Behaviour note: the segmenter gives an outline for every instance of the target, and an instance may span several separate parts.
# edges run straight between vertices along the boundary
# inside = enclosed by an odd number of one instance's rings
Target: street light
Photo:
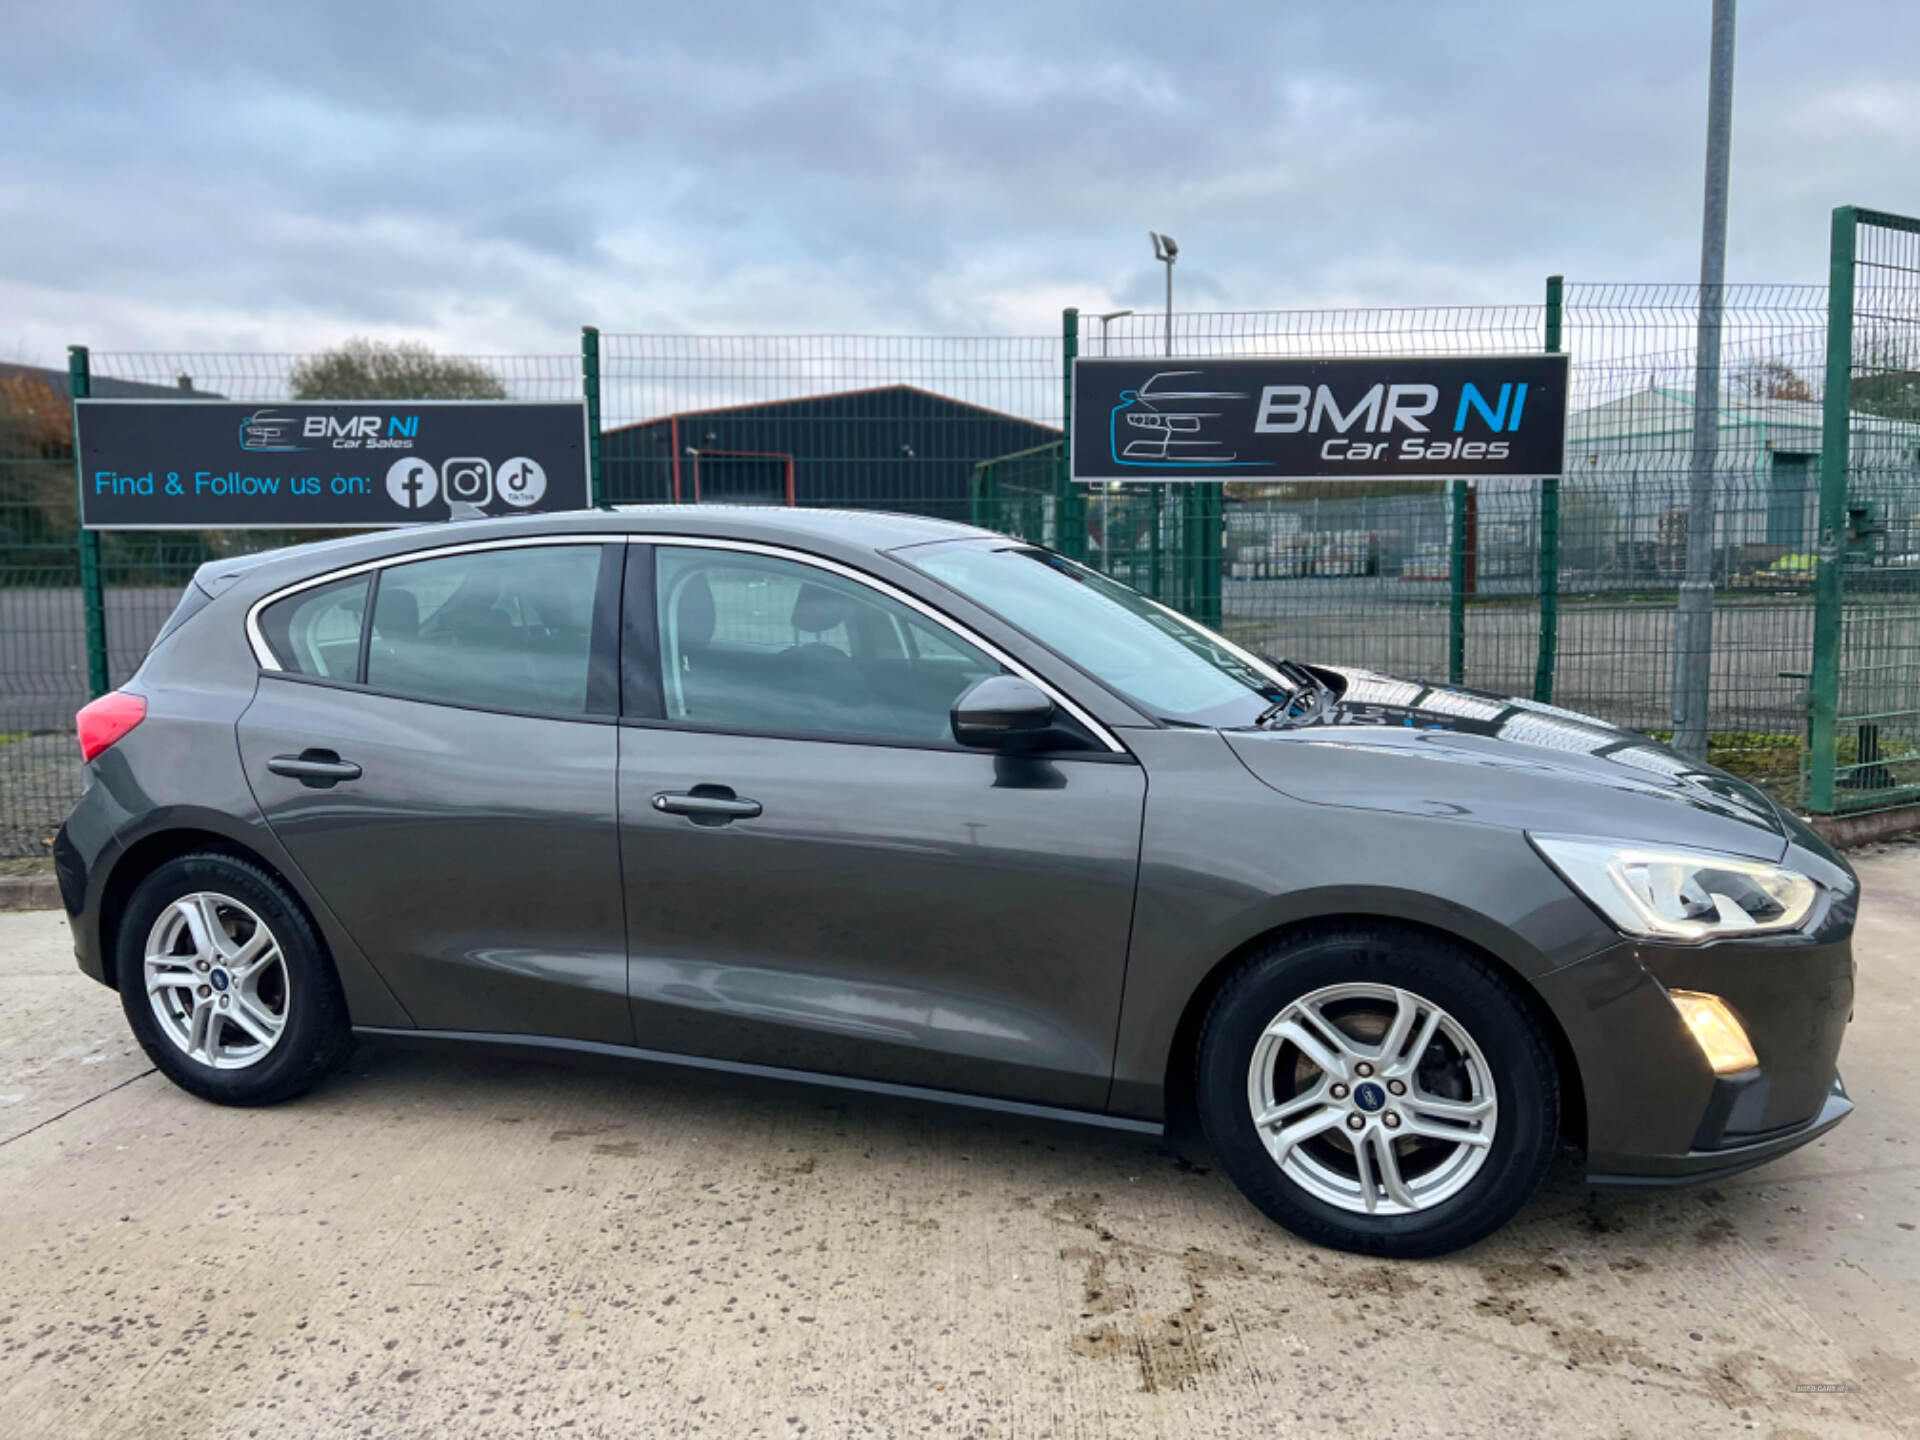
[[[1736,0],[1715,0],[1712,7],[1706,164],[1689,474],[1686,564],[1675,616],[1672,747],[1684,757],[1702,763],[1708,760],[1714,596],[1712,578],[1720,415],[1719,407]]]
[[[1108,327],[1113,320],[1133,315],[1134,311],[1130,309],[1121,309],[1100,314],[1095,317],[1100,323],[1102,328],[1102,343],[1101,352],[1104,357],[1108,352]]]
[[[1166,356],[1171,357],[1173,353],[1172,322],[1172,283],[1173,267],[1179,253],[1179,247],[1172,237],[1163,233],[1150,231],[1150,237],[1153,243],[1156,259],[1164,263],[1166,267]]]

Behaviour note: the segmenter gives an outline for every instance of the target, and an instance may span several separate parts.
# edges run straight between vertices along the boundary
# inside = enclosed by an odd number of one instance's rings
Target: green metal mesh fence
[[[1574,363],[1566,475],[1561,487],[1557,702],[1658,734],[1671,726],[1675,608],[1685,568],[1694,399],[1697,285],[1569,285],[1564,340]],[[1821,431],[1818,399],[1824,342],[1825,289],[1817,286],[1728,286],[1723,297],[1722,365],[1713,464],[1717,500],[1712,575],[1716,590],[1710,698],[1710,759],[1797,799],[1803,758]]]
[[[1558,341],[1574,360],[1567,477],[1553,489],[1532,482],[1067,486],[1060,434],[1067,354],[1158,356],[1169,348],[1161,316],[1069,317],[1064,336],[968,337],[594,335],[584,373],[596,376],[605,499],[888,508],[969,521],[1060,548],[1222,628],[1256,650],[1543,698],[1660,735],[1671,722],[1673,612],[1685,559],[1696,287],[1574,284],[1526,305],[1174,315],[1171,349],[1183,356],[1519,353]],[[1795,798],[1804,797],[1821,528],[1822,403],[1829,397],[1825,287],[1728,287],[1717,432],[1712,758]],[[1920,252],[1914,230],[1861,229],[1848,405],[1840,410],[1850,452],[1839,483],[1843,557],[1835,562],[1834,806],[1911,802],[1920,776]],[[74,523],[70,407],[63,389],[0,369],[0,854],[39,853],[78,789],[69,720],[90,690]],[[129,675],[196,565],[215,555],[285,543],[287,534],[102,535],[109,681]],[[94,355],[95,391],[266,401],[306,398],[297,355]],[[571,399],[583,393],[582,357],[551,355],[457,360],[508,398]]]
[[[0,369],[0,855],[38,854],[77,792],[77,757],[68,736],[75,694],[85,699],[87,679],[76,550],[71,410],[64,385],[23,367]]]
[[[1842,207],[1834,216],[1833,289],[1825,399],[1829,444],[1822,472],[1819,567],[1814,635],[1814,739],[1809,791],[1819,809],[1867,810],[1920,801],[1920,219]]]

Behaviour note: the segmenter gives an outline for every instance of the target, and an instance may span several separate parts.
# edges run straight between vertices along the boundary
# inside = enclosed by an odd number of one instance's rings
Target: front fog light
[[[1756,1068],[1759,1062],[1743,1027],[1732,1011],[1720,997],[1711,994],[1681,990],[1669,990],[1669,995],[1715,1074],[1725,1076]]]

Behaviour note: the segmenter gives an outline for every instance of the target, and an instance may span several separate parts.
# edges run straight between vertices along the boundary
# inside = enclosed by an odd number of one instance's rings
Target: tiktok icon
[[[547,479],[543,467],[537,462],[527,457],[515,457],[505,462],[495,473],[496,492],[506,503],[517,508],[528,508],[538,503],[544,495],[547,487]]]

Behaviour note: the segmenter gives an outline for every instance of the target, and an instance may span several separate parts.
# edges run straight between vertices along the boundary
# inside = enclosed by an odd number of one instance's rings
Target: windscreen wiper
[[[1288,728],[1321,720],[1330,712],[1335,696],[1334,689],[1307,667],[1295,661],[1281,659],[1268,662],[1294,687],[1291,692],[1278,698],[1255,719],[1255,728]]]

